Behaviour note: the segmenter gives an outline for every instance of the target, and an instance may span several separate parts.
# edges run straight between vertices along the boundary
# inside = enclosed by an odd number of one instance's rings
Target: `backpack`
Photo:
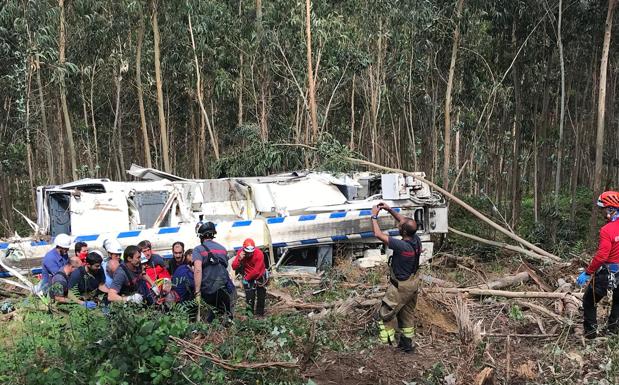
[[[230,280],[226,265],[222,262],[213,263],[210,261],[218,261],[213,255],[210,249],[203,242],[201,245],[207,253],[208,259],[205,264],[203,262],[202,277],[203,289],[206,289],[207,294],[211,294],[222,288],[227,287],[227,282]]]

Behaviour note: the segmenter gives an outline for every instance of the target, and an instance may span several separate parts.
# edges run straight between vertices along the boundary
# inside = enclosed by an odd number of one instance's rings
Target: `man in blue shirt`
[[[43,258],[42,263],[42,273],[41,288],[45,293],[49,287],[51,281],[51,277],[59,271],[64,266],[69,262],[68,251],[71,245],[72,241],[71,237],[67,234],[61,233],[56,236],[54,240],[54,248],[48,251]]]
[[[193,263],[191,254],[186,253],[180,261],[176,260],[177,265],[172,276],[172,283],[178,298],[177,297],[178,302],[184,302],[192,300],[194,297],[195,290],[194,275],[192,268]]]

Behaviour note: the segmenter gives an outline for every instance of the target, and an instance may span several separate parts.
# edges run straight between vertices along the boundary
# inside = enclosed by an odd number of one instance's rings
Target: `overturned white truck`
[[[217,225],[217,240],[232,252],[240,247],[244,239],[250,237],[267,250],[271,264],[276,263],[282,268],[320,269],[330,265],[334,254],[343,250],[358,257],[380,247],[371,230],[370,207],[383,200],[406,216],[414,217],[419,225],[418,233],[423,243],[422,261],[427,260],[433,253],[432,234],[447,233],[447,207],[441,195],[431,190],[428,185],[413,177],[406,177],[401,174],[380,174],[365,172],[346,175],[312,172],[294,172],[269,176],[197,180],[182,178],[153,169],[148,169],[133,165],[128,172],[139,181],[117,182],[106,179],[85,179],[57,186],[42,186],[37,188],[38,221],[33,226],[37,236],[31,239],[12,239],[0,243],[0,252],[5,252],[5,260],[14,266],[33,267],[49,248],[56,234],[65,233],[72,235],[76,241],[86,241],[91,249],[101,247],[105,239],[114,238],[125,246],[147,239],[151,241],[155,251],[166,257],[171,257],[171,244],[176,241],[183,241],[188,248],[196,245],[195,225],[199,220],[212,221]],[[397,237],[394,219],[382,211],[379,217],[380,228]]]

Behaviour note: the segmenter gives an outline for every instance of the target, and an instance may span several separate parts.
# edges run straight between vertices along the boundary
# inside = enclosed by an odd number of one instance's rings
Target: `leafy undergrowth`
[[[300,312],[269,299],[266,318],[256,318],[244,313],[242,299],[238,299],[236,321],[228,326],[192,322],[185,308],[176,308],[167,313],[129,307],[114,308],[109,315],[76,307],[64,312],[36,310],[34,299],[14,303],[17,311],[0,317],[0,384],[176,384],[180,383],[211,384],[349,384],[466,385],[478,383],[480,373],[493,372],[494,384],[616,384],[619,379],[619,337],[607,337],[585,342],[576,330],[581,321],[580,310],[570,325],[557,322],[514,300],[498,297],[462,298],[470,313],[470,324],[479,324],[484,335],[479,342],[463,340],[458,333],[454,297],[423,291],[419,296],[416,313],[416,352],[412,355],[401,354],[395,347],[378,345],[374,315],[382,287],[386,284],[385,266],[362,271],[347,261],[338,261],[337,267],[312,283],[281,285],[275,281],[271,290],[285,291],[293,298],[315,306],[359,296],[377,300],[373,305],[356,306],[343,311],[333,308],[326,314],[315,309]],[[464,286],[480,284],[518,271],[521,260],[498,254],[492,262],[483,262],[472,253],[463,257],[440,257],[422,272]],[[553,289],[559,277],[574,281],[566,267],[537,266],[544,281]],[[198,347],[203,354],[192,356],[170,336],[180,338]],[[506,290],[523,291],[540,291],[535,282],[529,281]],[[554,299],[528,299],[552,311],[558,311]],[[600,320],[608,314],[608,301],[602,301],[599,312]],[[248,368],[255,363],[272,363],[270,367],[258,369]],[[283,369],[273,363],[294,363],[296,368]],[[215,362],[212,357],[234,367],[234,371]]]

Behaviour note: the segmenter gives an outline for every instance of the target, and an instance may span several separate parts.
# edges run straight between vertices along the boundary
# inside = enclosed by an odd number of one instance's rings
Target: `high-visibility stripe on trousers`
[[[413,337],[415,332],[415,328],[413,327],[402,327],[401,330],[401,332],[404,337],[411,338]]]
[[[395,329],[390,327],[386,327],[382,320],[381,319],[378,323],[379,331],[379,338],[381,342],[385,344],[389,344],[395,340]]]

